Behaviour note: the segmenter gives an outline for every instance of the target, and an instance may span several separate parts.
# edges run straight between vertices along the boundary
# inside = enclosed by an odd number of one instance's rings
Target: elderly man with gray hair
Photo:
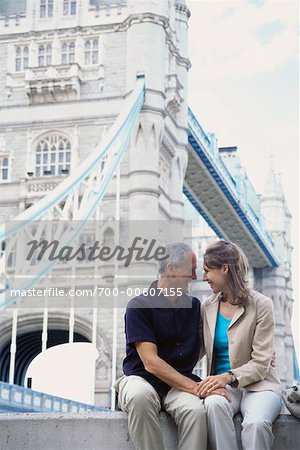
[[[147,294],[133,298],[128,304],[125,315],[126,355],[123,364],[124,375],[116,382],[115,387],[119,394],[119,407],[128,413],[128,426],[133,443],[137,449],[150,450],[164,450],[164,445],[159,419],[159,413],[161,408],[171,415],[178,427],[178,450],[205,450],[207,446],[207,427],[203,400],[199,398],[197,391],[200,378],[192,373],[199,357],[201,344],[199,333],[201,317],[200,310],[201,305],[198,299],[188,295],[190,281],[197,279],[196,273],[197,259],[191,248],[183,243],[174,243],[166,247],[167,258],[159,263],[159,280],[152,283]],[[210,395],[216,394],[225,396],[230,401],[226,388],[214,390]]]

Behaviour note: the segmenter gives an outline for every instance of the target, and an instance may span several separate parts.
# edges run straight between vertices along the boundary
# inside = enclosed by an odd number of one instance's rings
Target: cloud
[[[258,38],[263,45],[265,44],[269,44],[275,35],[279,34],[283,31],[285,27],[281,22],[277,21],[271,23],[269,23],[253,29],[254,33]]]
[[[202,1],[188,0],[188,5],[192,14],[190,21],[190,57],[194,68],[200,75],[201,81],[223,79],[228,78],[235,79],[260,73],[268,72],[280,67],[288,61],[297,60],[298,54],[297,15],[297,2],[289,1],[266,1],[257,8],[251,3],[244,1]],[[217,61],[218,70],[215,69]]]
[[[265,0],[245,0],[249,3],[256,7],[260,7],[259,8],[263,6],[265,2]]]

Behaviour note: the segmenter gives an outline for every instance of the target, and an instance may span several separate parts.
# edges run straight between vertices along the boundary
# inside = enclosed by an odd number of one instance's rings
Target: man
[[[150,450],[164,450],[163,439],[159,419],[159,413],[162,408],[172,416],[178,427],[178,450],[205,450],[207,445],[207,434],[206,419],[203,400],[197,394],[199,378],[191,372],[198,360],[200,349],[199,327],[201,318],[199,299],[187,296],[190,280],[196,280],[196,256],[188,245],[181,243],[175,243],[166,247],[167,259],[159,262],[159,281],[153,282],[148,291],[148,295],[142,295],[131,300],[128,304],[125,315],[126,355],[123,364],[124,376],[117,380],[115,387],[119,394],[119,407],[128,413],[128,427],[133,442],[137,449]],[[225,396],[229,401],[229,396],[226,390],[222,388],[210,393]]]

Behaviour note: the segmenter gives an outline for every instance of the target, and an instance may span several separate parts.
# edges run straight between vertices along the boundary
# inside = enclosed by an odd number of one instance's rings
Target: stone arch
[[[157,147],[157,139],[156,134],[155,125],[153,122],[152,124],[149,135],[148,144],[148,149],[155,148]]]
[[[143,149],[146,145],[145,139],[144,132],[141,122],[138,125],[138,126],[135,137],[135,148],[138,150]]]
[[[17,339],[16,370],[15,383],[22,385],[27,368],[32,360],[41,352],[41,338],[43,318],[43,312],[31,312],[18,317]],[[62,312],[49,313],[48,322],[48,331],[50,340],[48,341],[49,347],[68,342],[69,317],[68,313]],[[2,381],[8,381],[8,375],[10,356],[11,328],[12,324],[11,318],[7,318],[1,325],[0,340],[0,362],[1,364],[0,373]],[[108,340],[102,331],[99,329],[96,339],[96,346],[99,352],[99,357],[96,363],[96,371],[101,367],[105,378],[111,366],[111,352]],[[92,338],[92,326],[91,321],[84,317],[76,316],[74,327],[74,342],[91,342]],[[18,346],[19,344],[20,353],[18,358]]]

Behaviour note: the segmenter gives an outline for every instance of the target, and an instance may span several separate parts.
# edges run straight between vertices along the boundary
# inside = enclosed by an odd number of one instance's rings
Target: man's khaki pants
[[[139,450],[164,450],[163,438],[159,418],[159,413],[162,407],[168,413],[169,413],[178,427],[178,449],[183,450],[206,450],[207,446],[207,430],[206,417],[203,400],[191,394],[179,391],[173,388],[161,399],[156,391],[151,384],[141,377],[132,375],[130,376],[124,376],[117,380],[114,387],[119,394],[118,404],[121,409],[128,413],[128,426],[130,435],[135,446]]]

